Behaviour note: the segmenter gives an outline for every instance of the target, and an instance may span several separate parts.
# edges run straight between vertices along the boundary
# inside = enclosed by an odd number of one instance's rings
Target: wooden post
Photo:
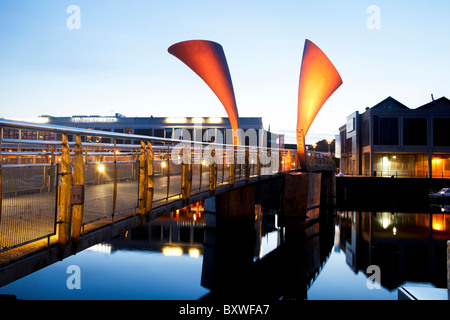
[[[289,150],[287,152],[287,156],[286,160],[287,164],[286,165],[288,173],[290,170],[291,172],[292,163],[291,154]]]
[[[167,151],[167,192],[166,203],[168,202],[170,191],[170,173],[171,175],[170,168],[170,147],[168,144]]]
[[[114,223],[114,216],[116,211],[117,195],[117,155],[116,142],[116,138],[114,138],[113,160],[114,164],[114,179],[113,194],[113,198],[112,215],[111,222]]]
[[[2,163],[1,146],[1,142],[3,135],[3,128],[1,129],[0,144],[0,224],[1,226],[2,208]]]
[[[249,146],[245,147],[245,164],[244,168],[245,176],[244,174],[245,181],[248,181],[250,176],[250,172],[249,157]]]
[[[78,244],[81,231],[84,207],[84,166],[82,144],[81,138],[78,134],[76,137],[75,151],[73,179],[72,196],[71,202],[72,206],[72,217],[71,238],[75,249]]]
[[[190,197],[191,192],[192,178],[192,154],[191,149],[189,144],[183,144],[182,165],[182,179],[181,183],[182,183],[181,187],[182,191],[182,199],[184,203],[187,203]]]
[[[261,177],[261,166],[260,155],[260,151],[258,148],[257,153],[257,176],[260,177]]]
[[[147,216],[149,216],[152,209],[152,204],[154,192],[154,155],[151,143],[147,140],[147,173],[146,194],[146,212]]]
[[[70,153],[68,139],[66,134],[62,134],[61,162],[61,178],[59,212],[59,216],[58,241],[58,245],[63,251],[69,239],[70,225],[71,203],[71,193],[72,181],[70,161]]]
[[[230,171],[229,174],[229,184],[232,185],[235,183],[235,173],[236,159],[236,155],[237,149],[238,148],[234,147],[232,149],[233,154],[232,163],[229,164]]]
[[[215,158],[215,149],[216,148],[212,147],[211,154],[211,156],[213,160],[209,167],[209,186],[210,194],[213,195],[214,195],[216,187],[217,177],[217,166]]]
[[[283,170],[283,159],[282,150],[280,149],[278,149],[279,161],[278,166],[279,164],[278,171],[280,174]]]
[[[142,140],[141,143],[140,154],[139,161],[140,159],[139,174],[139,213],[141,217],[141,221],[143,220],[142,219],[145,215],[145,207],[146,201],[145,203],[146,194],[145,190],[147,173],[146,175],[146,164],[147,160],[146,159],[146,148],[145,144]]]
[[[296,167],[305,173],[308,169],[307,160],[307,156],[305,142],[305,137],[304,132],[304,130],[297,131],[297,148],[296,157],[297,163]]]

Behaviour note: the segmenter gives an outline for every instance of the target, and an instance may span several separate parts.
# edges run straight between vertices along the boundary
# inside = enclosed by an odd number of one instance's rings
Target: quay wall
[[[438,191],[442,188],[446,187],[450,187],[450,179],[409,178],[354,177],[336,177],[336,203],[338,208],[350,208],[354,209],[363,208],[379,208],[396,207],[416,209],[429,205],[429,193],[432,191]]]

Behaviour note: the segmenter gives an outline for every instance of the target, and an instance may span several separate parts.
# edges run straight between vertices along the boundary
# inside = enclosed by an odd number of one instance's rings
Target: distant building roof
[[[392,110],[405,109],[409,109],[409,108],[395,99],[390,96],[389,97],[385,99],[376,105],[371,108],[374,109],[388,109]]]
[[[422,106],[417,108],[418,109],[443,109],[450,110],[450,100],[443,96],[443,97],[440,98],[433,101]]]

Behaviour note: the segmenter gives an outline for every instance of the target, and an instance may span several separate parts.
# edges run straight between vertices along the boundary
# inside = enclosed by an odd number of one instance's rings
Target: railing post
[[[170,146],[168,143],[167,150],[167,157],[164,158],[167,158],[167,192],[166,203],[168,202],[170,191],[170,173],[171,175],[170,168]]]
[[[209,167],[209,190],[211,195],[214,195],[216,187],[217,177],[217,170],[215,156],[215,149],[213,146],[211,152],[211,157],[213,160]]]
[[[146,194],[145,190],[147,174],[146,171],[146,165],[147,159],[145,143],[141,141],[140,155],[139,160],[140,165],[139,166],[139,212],[142,222],[142,219],[145,215]]]
[[[249,163],[250,165],[249,158],[249,148],[247,145],[245,148],[245,181],[248,181],[250,177],[250,168]]]
[[[191,144],[184,144],[183,146],[182,163],[182,186],[181,184],[182,192],[182,199],[185,204],[186,204],[190,197],[192,181],[192,151],[190,145]]]
[[[79,242],[83,217],[84,205],[84,166],[82,144],[81,138],[78,134],[76,137],[73,178],[72,195],[71,205],[72,203],[72,224],[71,237],[75,249]]]
[[[282,171],[283,157],[282,152],[279,148],[278,150],[279,160],[279,164],[278,173],[281,173]]]
[[[69,239],[70,225],[71,197],[72,178],[71,173],[70,157],[70,153],[68,139],[66,134],[62,134],[61,161],[61,174],[60,198],[59,207],[60,205],[59,215],[58,240],[58,244],[62,251],[64,250],[67,243]]]
[[[117,196],[117,155],[116,142],[116,138],[114,138],[113,160],[114,166],[114,177],[113,194],[113,198],[112,215],[111,222],[114,223],[114,218],[116,210]]]
[[[147,171],[146,176],[147,180],[146,187],[146,215],[150,215],[152,208],[152,204],[154,192],[154,155],[151,143],[147,140]]]
[[[261,177],[261,166],[260,155],[260,151],[257,147],[257,174],[258,178]]]
[[[286,163],[287,171],[290,172],[291,170],[292,165],[291,152],[289,151],[287,151],[287,161],[286,159],[287,165]]]
[[[1,226],[2,208],[2,158],[1,149],[3,133],[3,128],[1,129],[0,142],[0,224]]]
[[[232,149],[231,149],[233,154],[232,161],[233,162],[229,164],[230,171],[229,174],[229,184],[232,185],[235,183],[235,174],[236,158],[236,154],[237,150],[236,147],[232,147]]]

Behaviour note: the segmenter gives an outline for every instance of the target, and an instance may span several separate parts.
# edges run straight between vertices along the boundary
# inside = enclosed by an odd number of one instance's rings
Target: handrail
[[[141,135],[114,132],[80,128],[48,124],[42,124],[29,122],[10,120],[0,118],[0,127],[4,126],[14,128],[19,128],[28,130],[47,131],[70,135],[78,135],[95,136],[107,138],[117,138],[127,140],[152,140],[164,143],[194,143],[194,145],[200,143],[205,145],[227,147],[231,148],[236,147],[251,147],[260,149],[275,150],[286,150],[281,148],[275,148],[264,146],[249,146],[241,145],[223,144],[211,142],[207,142],[192,140],[187,140],[175,139]],[[59,144],[54,141],[46,140],[44,144]],[[23,142],[19,143],[28,143],[22,141],[27,139],[4,139],[5,141],[20,140]],[[101,143],[92,143],[96,146],[101,146]],[[104,144],[112,146],[115,144]],[[69,142],[69,144],[74,144],[74,142]],[[132,144],[128,144],[127,146],[132,146]],[[41,141],[39,140],[31,140],[34,141]]]

